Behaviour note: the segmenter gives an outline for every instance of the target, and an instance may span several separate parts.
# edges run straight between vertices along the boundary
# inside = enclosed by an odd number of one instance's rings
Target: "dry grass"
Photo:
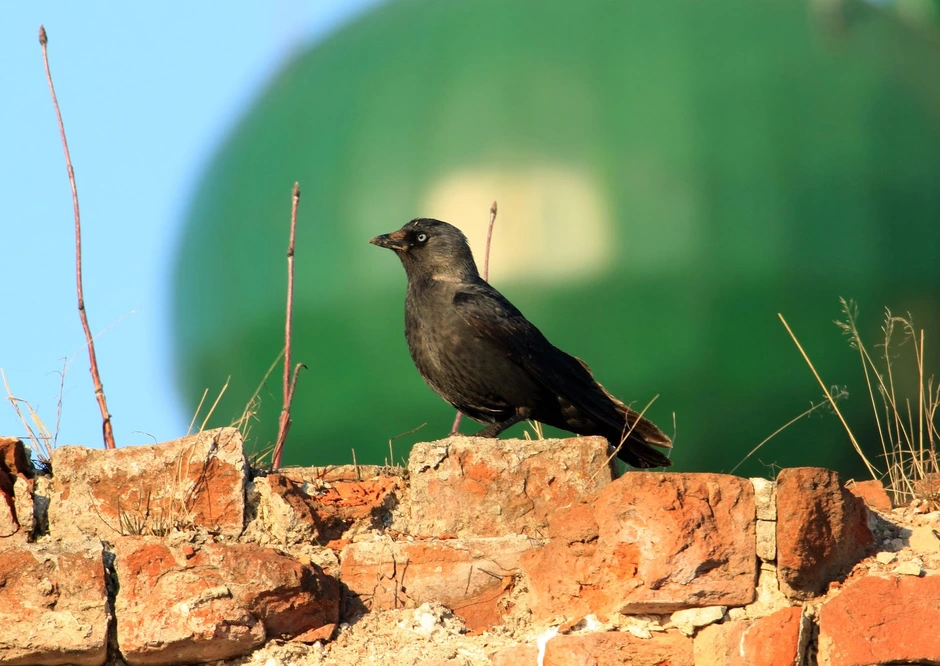
[[[0,374],[7,394],[7,398],[24,427],[30,442],[30,448],[37,459],[41,469],[45,471],[51,467],[51,457],[56,445],[58,430],[58,420],[55,434],[49,429],[29,402],[23,399],[14,396],[8,382],[4,371],[0,368]],[[19,405],[24,405],[29,415],[28,419]],[[61,414],[61,395],[60,402],[59,414]]]
[[[244,442],[248,443],[253,423],[257,421],[257,417],[261,404],[261,394],[269,378],[274,371],[284,355],[283,350],[272,362],[242,411],[241,415],[229,425],[239,431]],[[259,448],[255,444],[253,449],[247,453],[249,463],[252,468],[259,468],[270,467],[270,462],[275,446],[272,442]],[[209,410],[200,422],[199,427],[195,432],[203,432],[207,426],[213,414],[229,386],[231,378],[229,377],[221,388]],[[205,389],[187,431],[187,435],[193,434],[194,428],[208,396],[208,389]]]
[[[160,537],[166,536],[175,530],[182,531],[192,528],[193,524],[190,514],[184,505],[182,500],[171,500],[167,509],[152,502],[151,490],[148,489],[145,496],[140,497],[136,507],[130,508],[118,505],[119,519],[119,527],[115,530],[123,536],[143,536],[150,535]]]
[[[231,378],[229,377],[221,388],[212,405],[203,419],[197,432],[203,432],[207,424],[227,389]],[[201,411],[208,393],[208,389],[205,389],[186,434],[188,435],[193,434],[193,427]]]
[[[914,326],[912,315],[896,316],[886,307],[883,327],[883,342],[875,345],[881,351],[873,358],[862,341],[857,327],[858,309],[854,302],[840,299],[844,319],[835,322],[847,336],[851,347],[858,351],[864,372],[885,466],[885,475],[897,502],[924,499],[935,509],[940,508],[940,502],[935,483],[930,483],[940,472],[937,453],[939,439],[935,419],[940,402],[940,394],[934,375],[925,375],[925,331]],[[906,345],[909,351],[905,354],[900,348]],[[934,486],[933,493],[928,490],[929,486]]]
[[[883,341],[874,346],[881,349],[873,357],[864,343],[858,330],[858,307],[852,300],[840,299],[844,319],[834,321],[849,339],[850,346],[858,351],[864,374],[881,449],[881,464],[876,464],[866,453],[819,376],[804,350],[782,316],[778,315],[822,388],[846,431],[853,446],[873,478],[886,482],[896,504],[906,504],[916,499],[927,502],[929,510],[940,509],[940,463],[937,456],[938,436],[935,419],[940,402],[940,394],[934,376],[925,374],[925,332],[915,327],[911,315],[897,316],[886,308],[883,328]],[[904,345],[909,351],[904,354]]]
[[[210,464],[215,457],[218,447],[218,441],[214,440],[207,452],[205,459],[200,462],[201,471],[194,481],[190,479],[187,472],[193,461],[193,446],[181,453],[176,460],[170,480],[165,478],[159,488],[170,488],[170,493],[156,492],[152,486],[140,490],[139,494],[129,490],[128,495],[132,497],[136,495],[136,506],[124,506],[118,503],[119,526],[116,530],[122,535],[150,535],[162,537],[174,531],[184,531],[193,529],[195,522],[195,506],[200,494],[206,490]],[[99,512],[99,518],[107,523]]]
[[[261,394],[269,378],[276,368],[278,363],[284,358],[285,351],[283,349],[272,362],[248,401],[239,418],[230,425],[238,429],[244,441],[248,443],[253,421],[258,421],[257,417],[261,404]],[[250,465],[254,468],[272,468],[275,443],[269,443],[259,448],[256,442],[248,456]]]
[[[530,440],[535,439],[540,440],[544,439],[543,425],[537,421],[530,420],[526,422],[532,430],[535,437],[531,436],[528,430],[522,431],[526,440]]]

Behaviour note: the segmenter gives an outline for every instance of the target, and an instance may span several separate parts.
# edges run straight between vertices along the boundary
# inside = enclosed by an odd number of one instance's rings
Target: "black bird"
[[[657,427],[610,394],[594,379],[586,363],[558,349],[501,294],[480,277],[464,233],[448,223],[432,219],[414,219],[399,230],[371,239],[372,244],[395,251],[404,266],[408,281],[405,309],[405,334],[413,361],[428,385],[453,406],[474,420],[488,425],[478,436],[493,437],[522,420],[530,419],[583,435],[603,435],[614,447],[631,430],[617,456],[636,468],[669,467],[671,460],[651,446],[671,448],[671,440]]]

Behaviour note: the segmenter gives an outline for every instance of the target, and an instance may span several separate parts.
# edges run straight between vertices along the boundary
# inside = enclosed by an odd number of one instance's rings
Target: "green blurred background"
[[[237,420],[282,346],[291,184],[299,180],[303,192],[297,234],[294,359],[310,368],[300,377],[284,464],[329,464],[388,460],[389,438],[427,422],[426,427],[393,443],[397,463],[415,441],[445,437],[455,413],[424,384],[411,362],[403,336],[404,273],[395,256],[366,242],[420,215],[445,219],[466,231],[481,265],[489,204],[499,201],[489,278],[558,346],[586,360],[607,389],[639,408],[658,395],[648,414],[676,439],[673,469],[728,471],[758,443],[823,395],[776,315],[783,312],[827,383],[849,390],[841,406],[872,454],[879,449],[858,356],[831,321],[840,316],[839,296],[858,300],[865,338],[878,343],[883,307],[910,314],[929,334],[940,330],[940,33],[933,2],[894,4],[732,0],[632,0],[628,2],[537,0],[408,0],[381,5],[294,57],[259,95],[213,158],[193,196],[176,269],[174,334],[179,382],[193,411],[206,388],[211,400],[230,376],[230,385],[212,416],[216,426]],[[768,474],[769,466],[823,465],[861,476],[861,468],[836,417],[820,409],[773,439],[737,473]],[[264,383],[250,441],[261,452],[275,439],[280,402],[280,366]],[[464,419],[466,434],[480,427]],[[899,383],[911,373],[899,365]]]

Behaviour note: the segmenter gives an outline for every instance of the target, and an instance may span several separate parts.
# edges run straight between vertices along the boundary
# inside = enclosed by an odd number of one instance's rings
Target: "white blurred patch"
[[[440,219],[459,227],[469,239],[479,270],[483,273],[485,248],[490,206],[495,199],[498,203],[498,214],[494,228],[490,258],[490,278],[497,283],[515,279],[531,280],[540,283],[588,279],[607,269],[614,259],[614,230],[609,207],[596,178],[588,171],[569,166],[540,165],[526,170],[497,171],[489,170],[466,170],[450,174],[432,185],[422,202],[420,215]]]
[[[536,642],[538,649],[538,658],[537,662],[538,666],[544,666],[544,659],[547,642],[558,634],[558,627],[551,627],[536,637]]]

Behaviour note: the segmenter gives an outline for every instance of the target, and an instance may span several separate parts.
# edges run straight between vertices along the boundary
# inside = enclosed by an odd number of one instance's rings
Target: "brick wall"
[[[0,439],[0,589],[0,664],[180,664],[235,659],[273,642],[315,646],[300,663],[331,663],[332,639],[365,617],[433,604],[450,609],[466,635],[503,636],[487,648],[441,663],[456,664],[861,665],[940,662],[940,515],[908,507],[894,509],[877,482],[844,485],[835,472],[816,468],[785,469],[774,481],[713,474],[630,472],[617,479],[602,438],[527,441],[454,438],[415,446],[407,469],[372,467],[300,468],[264,475],[249,469],[237,431],[222,428],[165,444],[105,451],[63,446],[54,453],[51,477],[34,474],[18,439]]]

